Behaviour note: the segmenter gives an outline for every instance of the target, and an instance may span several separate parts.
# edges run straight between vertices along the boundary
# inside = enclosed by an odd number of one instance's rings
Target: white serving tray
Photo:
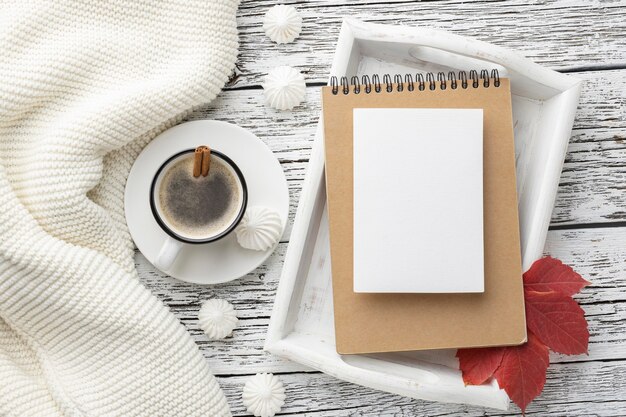
[[[344,20],[330,75],[343,76],[448,71],[497,68],[501,75],[511,80],[523,266],[525,271],[542,253],[564,159],[579,98],[581,82],[575,78],[546,69],[511,51],[483,42],[431,29],[372,24],[353,20]],[[269,327],[265,347],[270,352],[347,381],[412,398],[486,406],[501,409],[508,408],[509,398],[494,382],[480,386],[464,386],[455,356],[455,350],[358,355],[338,355],[335,347],[328,228],[324,179],[323,125],[320,121],[297,213]]]

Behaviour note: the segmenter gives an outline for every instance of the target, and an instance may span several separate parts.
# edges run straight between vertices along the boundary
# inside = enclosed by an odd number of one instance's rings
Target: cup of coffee
[[[243,217],[247,204],[247,189],[245,180],[239,168],[230,158],[218,151],[210,149],[210,169],[207,176],[194,176],[194,163],[195,149],[188,149],[172,156],[162,164],[156,173],[152,182],[150,194],[150,204],[155,220],[168,235],[154,263],[156,267],[164,271],[169,270],[185,244],[202,244],[217,241],[232,232]]]

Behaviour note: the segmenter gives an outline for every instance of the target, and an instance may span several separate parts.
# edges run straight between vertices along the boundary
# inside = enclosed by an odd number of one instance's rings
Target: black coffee
[[[162,178],[158,192],[160,214],[171,229],[182,236],[194,239],[203,239],[217,235],[229,227],[235,220],[240,210],[242,202],[242,193],[237,176],[228,165],[219,157],[212,155],[210,169],[208,177],[193,177],[193,171],[194,157],[192,153],[188,156],[172,164]]]

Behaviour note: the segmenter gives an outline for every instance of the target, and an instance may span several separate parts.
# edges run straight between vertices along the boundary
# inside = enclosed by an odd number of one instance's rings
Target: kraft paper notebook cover
[[[520,344],[526,340],[526,330],[522,281],[510,88],[509,79],[482,75],[481,79],[473,70],[468,78],[467,73],[439,75],[440,81],[435,81],[433,75],[401,78],[406,83],[392,83],[390,78],[366,77],[349,83],[343,76],[341,82],[331,77],[331,85],[322,89],[326,162],[325,166],[330,234],[336,342],[338,353],[347,354]],[[360,108],[400,108],[483,109],[483,175],[484,293],[409,294],[405,293],[354,293],[353,284],[353,110]]]

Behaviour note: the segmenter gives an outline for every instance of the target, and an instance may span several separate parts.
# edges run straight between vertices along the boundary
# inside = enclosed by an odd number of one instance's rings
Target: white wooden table
[[[320,107],[319,88],[326,81],[342,16],[351,16],[370,21],[434,27],[512,48],[541,64],[559,71],[573,73],[585,81],[545,251],[571,265],[593,284],[577,298],[585,310],[591,334],[589,356],[570,357],[552,354],[544,393],[526,410],[528,415],[577,416],[581,415],[626,416],[626,0],[532,0],[488,1],[448,0],[432,1],[316,0],[292,2],[305,18],[301,38],[289,45],[274,45],[262,32],[263,13],[277,2],[266,0],[243,0],[239,11],[240,51],[236,75],[216,101],[194,113],[189,119],[217,119],[235,123],[254,132],[275,152],[283,167],[291,190],[291,224],[310,152]],[[185,284],[158,273],[138,252],[136,261],[141,279],[177,315],[193,335],[227,395],[234,415],[247,415],[240,398],[245,378],[257,372],[278,373],[286,386],[287,400],[280,415],[334,416],[425,415],[450,416],[517,415],[520,411],[514,406],[508,414],[474,407],[431,403],[403,398],[349,384],[265,353],[262,347],[289,236],[289,228],[281,244],[266,264],[244,278],[228,284],[208,287]],[[263,106],[262,80],[267,71],[278,65],[293,65],[305,74],[308,84],[307,103],[291,112],[277,112]],[[215,296],[231,301],[240,315],[240,324],[231,340],[210,343],[197,327],[197,312],[202,301]]]

